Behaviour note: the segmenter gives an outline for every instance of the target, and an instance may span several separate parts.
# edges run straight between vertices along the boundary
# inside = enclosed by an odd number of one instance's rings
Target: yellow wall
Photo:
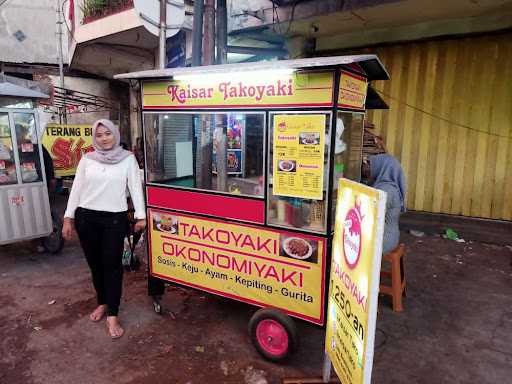
[[[406,173],[408,182],[408,208],[413,210],[497,219],[512,220],[512,32],[502,34],[403,44],[365,50],[377,54],[389,72],[391,80],[374,82],[373,86],[379,91],[390,107],[390,111],[373,111],[368,114],[368,120],[376,124],[376,128],[385,139],[388,151],[400,159]]]

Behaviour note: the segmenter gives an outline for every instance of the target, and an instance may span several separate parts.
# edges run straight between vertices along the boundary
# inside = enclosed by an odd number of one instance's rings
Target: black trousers
[[[107,316],[117,316],[122,292],[122,279],[123,275],[122,258],[124,247],[124,240],[128,227],[127,211],[116,213],[90,210],[79,207],[75,213],[75,225],[86,259],[91,271],[93,283],[97,294],[98,305],[106,304],[108,308]]]

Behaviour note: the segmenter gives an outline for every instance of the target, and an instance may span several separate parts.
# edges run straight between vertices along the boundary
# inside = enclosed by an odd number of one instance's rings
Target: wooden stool
[[[402,296],[405,296],[406,282],[403,261],[403,257],[405,254],[405,244],[401,244],[382,258],[382,262],[389,262],[391,265],[391,272],[385,271],[381,271],[380,275],[381,281],[379,289],[380,293],[391,296],[393,305],[393,311],[398,312],[403,311],[402,300]],[[382,284],[383,277],[391,277],[391,286]]]

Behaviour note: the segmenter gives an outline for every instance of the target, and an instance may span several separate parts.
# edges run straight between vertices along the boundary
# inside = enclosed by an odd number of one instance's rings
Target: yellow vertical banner
[[[326,116],[322,114],[303,114],[301,115],[275,115],[273,125],[273,195],[278,196],[285,196],[319,200],[323,200],[323,178],[324,172],[325,132]]]
[[[347,384],[370,383],[373,357],[382,247],[386,193],[345,179],[340,179],[338,191],[335,231],[332,249],[332,256],[326,332],[325,349],[341,382]]]
[[[43,146],[47,149],[51,156],[54,164],[55,172],[55,177],[70,176],[74,175],[79,162],[83,154],[93,151],[92,140],[92,127],[89,125],[72,125],[48,124],[45,129],[42,140]]]

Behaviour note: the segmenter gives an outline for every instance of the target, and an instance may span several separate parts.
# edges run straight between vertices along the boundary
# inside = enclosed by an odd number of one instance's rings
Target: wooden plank
[[[387,110],[381,110],[381,115],[380,120],[376,123],[380,125],[376,129],[383,138],[385,142],[387,141],[389,125],[388,122],[390,113],[389,109]],[[390,100],[389,96],[391,91],[391,81],[381,81],[378,85],[378,91],[381,91],[380,96],[387,102],[389,107]],[[386,68],[393,68],[395,60],[395,56],[392,50],[382,48],[377,52],[386,52],[386,64]],[[391,77],[391,70],[389,70],[390,75]]]
[[[382,136],[383,132],[383,126],[382,122],[383,116],[383,110],[372,110],[371,118],[368,114],[367,116],[367,120],[373,123],[375,127],[375,132]],[[387,50],[379,49],[375,52],[386,68],[389,68],[390,60],[392,60],[392,56],[390,57]],[[385,84],[390,81],[379,81],[371,85],[378,91],[382,91]],[[382,94],[379,94],[382,98]]]
[[[416,186],[415,209],[423,211],[431,209],[431,205],[428,209],[425,205],[425,197],[427,185],[433,185],[433,180],[427,177],[428,169],[432,167],[433,159],[429,159],[429,149],[436,143],[432,140],[434,137],[432,127],[433,118],[427,113],[432,113],[433,109],[434,96],[434,92],[438,79],[437,64],[439,47],[437,42],[431,42],[425,45],[423,50],[426,54],[425,61],[424,79],[423,83],[425,84],[423,91],[422,102],[422,108],[426,113],[418,112],[421,116],[420,122],[419,147],[417,158],[417,175]]]
[[[500,141],[508,141],[507,146],[507,160],[501,164],[505,168],[504,179],[504,185],[502,198],[503,206],[500,217],[506,220],[512,220],[512,137],[512,65],[512,34],[508,34],[508,39],[504,41],[504,49],[508,54],[508,61],[502,65],[506,69],[505,78],[503,79],[503,83],[507,90],[507,96],[506,94],[504,109],[506,112],[502,129],[500,133],[504,136],[508,137],[508,139],[500,138]]]
[[[462,188],[464,175],[462,171],[464,168],[464,162],[466,155],[466,130],[455,124],[451,124],[451,128],[454,132],[454,136],[450,138],[450,147],[454,156],[449,161],[450,171],[446,181],[449,185],[449,190],[450,208],[444,211],[453,214],[462,214],[462,202],[460,198],[454,198],[462,196]],[[468,93],[469,83],[467,79],[470,73],[469,60],[471,56],[471,49],[462,39],[456,42],[459,49],[457,59],[455,81],[458,96],[454,104],[454,108],[450,116],[450,120],[459,123],[464,122],[464,116],[468,113],[466,99]]]
[[[439,134],[436,148],[435,149],[436,165],[434,175],[434,185],[432,207],[432,212],[442,212],[442,205],[443,201],[448,199],[444,192],[445,180],[448,176],[447,168],[451,166],[447,161],[450,152],[453,152],[452,147],[449,147],[449,137],[452,132],[450,124],[443,120],[438,119]],[[441,42],[441,52],[440,56],[439,71],[443,73],[443,78],[439,80],[442,88],[439,98],[440,105],[439,114],[443,119],[449,119],[453,104],[453,94],[455,79],[455,74],[457,50],[453,43],[449,41]]]
[[[401,155],[397,149],[397,141],[399,141],[402,135],[403,125],[399,123],[399,116],[403,116],[403,109],[406,107],[398,101],[402,95],[401,90],[402,85],[404,85],[404,50],[397,46],[390,49],[393,57],[393,61],[390,73],[391,79],[389,86],[389,94],[391,97],[386,99],[389,103],[390,109],[388,113],[386,128],[386,147],[390,154],[399,157]]]
[[[485,40],[488,47],[489,63],[490,80],[487,86],[488,99],[484,98],[484,100],[490,100],[487,105],[488,109],[486,118],[488,135],[486,139],[487,143],[485,153],[484,164],[482,168],[482,174],[477,180],[477,171],[475,175],[475,184],[479,184],[480,190],[480,196],[476,195],[473,190],[474,198],[479,198],[480,210],[479,217],[492,218],[492,201],[496,184],[495,176],[498,142],[499,126],[495,119],[500,113],[500,88],[503,80],[499,73],[501,62],[499,42],[494,38]]]
[[[423,112],[423,106],[427,85],[427,81],[420,81],[419,76],[417,77],[414,97],[409,103],[410,107],[413,111],[413,119],[411,128],[412,132],[412,139],[410,145],[410,162],[411,186],[409,196],[411,209],[422,210],[421,208],[417,208],[417,192],[420,187],[418,184],[419,177],[418,173],[420,165],[418,160],[421,136],[422,120],[427,117]],[[419,59],[418,73],[422,74],[423,80],[427,69],[427,50],[425,46],[421,44],[418,51]]]
[[[396,156],[402,161],[402,152],[404,135],[405,127],[405,113],[407,108],[406,104],[407,102],[406,97],[408,86],[409,78],[407,75],[407,70],[409,67],[411,60],[409,52],[411,47],[402,46],[402,54],[404,62],[402,69],[402,80],[400,84],[399,91],[397,95],[397,100],[399,104],[399,108],[396,112],[398,117],[397,122],[397,131],[395,151]]]
[[[457,64],[458,71],[456,83],[460,85],[455,113],[452,116],[453,121],[459,124],[464,124],[468,121],[468,117],[470,108],[468,101],[470,92],[471,80],[471,62],[473,59],[473,50],[465,39],[459,42],[462,47],[461,55],[458,57]],[[464,199],[463,193],[464,179],[464,169],[466,161],[467,130],[457,125],[453,127],[457,133],[455,145],[456,154],[454,163],[450,165],[453,169],[453,189],[451,199],[451,206],[450,213],[462,215]]]
[[[444,171],[443,192],[441,206],[441,212],[446,213],[453,213],[452,205],[455,187],[454,188],[455,169],[454,167],[456,159],[458,142],[457,141],[458,134],[456,125],[449,122],[456,120],[456,116],[461,105],[461,96],[464,86],[464,78],[463,67],[466,54],[466,50],[461,40],[452,40],[448,42],[450,46],[449,51],[454,55],[453,60],[453,66],[458,70],[454,70],[452,82],[457,85],[457,96],[451,99],[450,107],[446,109],[446,117],[449,121],[445,123],[448,132],[447,143],[447,147],[446,166]]]
[[[410,208],[414,207],[416,171],[415,167],[411,163],[411,151],[414,150],[413,145],[413,133],[417,127],[413,126],[416,115],[416,111],[408,106],[404,112],[404,121],[401,154],[401,162],[406,176],[408,180],[408,201],[407,206]],[[409,61],[407,71],[407,89],[405,95],[402,99],[411,105],[416,105],[417,90],[420,61],[419,47],[418,44],[412,44],[408,50]]]
[[[467,112],[464,116],[461,123],[466,126],[473,126],[475,121],[479,120],[478,114],[480,113],[479,102],[480,101],[477,89],[482,81],[482,73],[479,67],[482,62],[479,51],[482,46],[481,42],[470,39],[465,39],[466,44],[471,46],[471,54],[469,58],[470,72],[465,81],[470,84],[469,93],[464,99],[467,107]],[[475,152],[477,148],[477,143],[479,138],[479,134],[473,130],[462,128],[465,134],[467,139],[465,143],[465,158],[461,168],[464,170],[462,179],[463,185],[462,190],[459,195],[453,197],[462,199],[462,215],[466,216],[470,216],[471,212],[471,196],[474,180],[474,172],[476,164]]]
[[[490,191],[493,186],[484,186],[484,181],[488,142],[489,138],[489,122],[491,102],[493,89],[492,86],[494,79],[496,66],[496,62],[493,56],[493,52],[492,45],[488,37],[479,39],[477,47],[478,56],[489,58],[490,60],[477,60],[476,70],[478,74],[477,81],[475,85],[471,120],[469,124],[473,129],[480,131],[475,133],[476,139],[474,144],[476,149],[472,156],[474,160],[474,166],[471,171],[472,183],[471,190],[469,191],[470,199],[470,210],[469,216],[478,217],[490,217],[484,214],[482,204],[484,189]]]

